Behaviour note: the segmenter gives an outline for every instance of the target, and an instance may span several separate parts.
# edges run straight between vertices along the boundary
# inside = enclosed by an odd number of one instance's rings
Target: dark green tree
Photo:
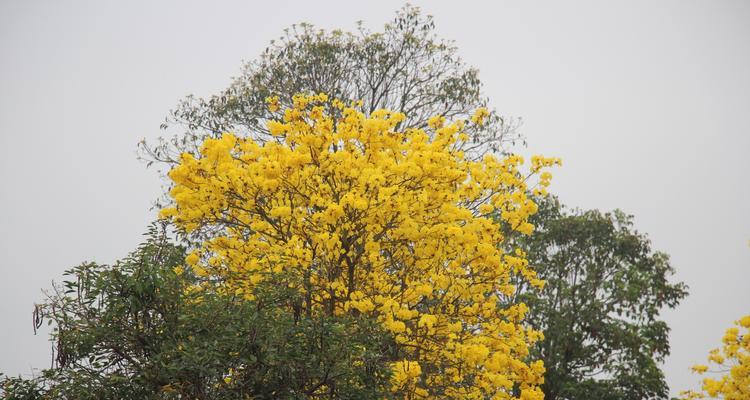
[[[256,300],[248,301],[221,292],[221,283],[201,281],[187,270],[181,272],[185,254],[183,249],[170,243],[163,234],[153,229],[146,242],[128,257],[112,266],[85,263],[66,272],[67,280],[55,288],[45,303],[36,307],[35,318],[39,324],[46,321],[53,326],[54,366],[32,379],[6,377],[0,380],[0,397],[7,399],[296,399],[388,399],[388,368],[382,358],[389,346],[378,326],[370,321],[352,316],[303,318],[275,312],[274,303],[286,301],[290,296],[277,287],[266,287]]]
[[[633,218],[618,210],[604,214],[596,210],[581,211],[565,209],[556,198],[539,199],[540,211],[533,219],[537,230],[522,245],[528,253],[530,262],[547,283],[542,292],[522,289],[521,300],[525,301],[531,310],[528,317],[530,324],[544,332],[545,338],[536,348],[546,367],[544,391],[546,400],[635,400],[668,398],[668,388],[659,365],[669,353],[668,325],[658,317],[665,307],[674,308],[687,294],[686,285],[669,281],[674,271],[666,254],[652,250],[649,238],[633,229]]]

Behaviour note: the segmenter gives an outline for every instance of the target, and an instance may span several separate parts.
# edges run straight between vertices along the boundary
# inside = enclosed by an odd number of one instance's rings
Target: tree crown
[[[287,312],[311,315],[365,315],[379,321],[394,339],[392,391],[407,398],[420,397],[463,398],[508,397],[517,392],[525,399],[540,398],[542,363],[527,361],[529,346],[541,336],[521,323],[528,308],[523,303],[504,307],[501,300],[515,291],[510,278],[518,274],[538,286],[542,285],[520,251],[505,253],[501,245],[506,235],[530,234],[534,227],[527,221],[537,208],[526,192],[543,190],[550,180],[542,179],[535,190],[521,168],[523,158],[486,156],[479,162],[466,159],[459,145],[468,138],[461,132],[467,124],[481,124],[486,113],[481,110],[472,118],[447,124],[441,115],[429,119],[427,128],[396,130],[406,118],[402,113],[380,110],[367,114],[322,95],[294,96],[292,109],[279,109],[274,98],[267,100],[279,119],[269,122],[269,133],[279,140],[261,142],[228,134],[205,142],[198,157],[186,153],[170,174],[174,206],[161,211],[186,232],[199,232],[204,239],[202,246],[186,258],[196,273],[221,283],[229,291],[254,299],[256,289],[266,284],[293,288],[298,294]],[[560,160],[535,156],[532,160],[532,174]]]
[[[291,26],[278,40],[272,41],[258,59],[245,64],[241,73],[226,90],[207,99],[188,96],[170,114],[161,128],[179,127],[185,130],[154,144],[140,143],[141,155],[145,160],[176,164],[183,152],[198,154],[201,143],[208,138],[219,138],[223,132],[231,132],[240,137],[252,136],[256,141],[272,138],[266,124],[275,117],[266,107],[265,98],[278,95],[282,107],[292,107],[291,96],[298,93],[309,94],[324,93],[347,102],[361,100],[366,115],[379,109],[387,109],[405,114],[404,127],[426,127],[430,117],[440,115],[450,120],[469,118],[475,109],[487,107],[487,98],[483,95],[477,69],[466,65],[451,42],[438,38],[432,17],[422,14],[418,8],[406,5],[381,32],[373,32],[361,26],[356,33],[320,30],[307,23]],[[503,150],[506,145],[521,140],[516,131],[517,122],[489,110],[484,124],[466,128],[471,140],[460,143],[468,153],[478,155],[491,151]]]

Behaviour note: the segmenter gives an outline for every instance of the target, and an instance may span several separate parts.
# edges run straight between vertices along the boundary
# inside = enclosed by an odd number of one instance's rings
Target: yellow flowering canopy
[[[527,306],[509,301],[515,290],[511,279],[519,275],[538,287],[542,286],[520,250],[504,252],[504,237],[517,232],[530,235],[534,228],[527,220],[538,208],[526,193],[545,191],[550,175],[539,172],[560,160],[534,156],[528,172],[522,172],[522,157],[498,158],[489,154],[480,161],[467,160],[458,148],[468,138],[461,133],[465,123],[481,124],[487,110],[479,110],[471,120],[446,124],[442,117],[431,118],[428,129],[400,128],[405,115],[380,109],[366,116],[355,105],[347,106],[322,94],[310,96],[295,95],[293,109],[279,110],[277,98],[268,98],[269,108],[280,117],[267,126],[277,140],[261,144],[229,134],[205,141],[197,157],[186,153],[171,172],[173,207],[162,210],[162,217],[171,219],[182,229],[206,239],[186,260],[196,273],[218,282],[232,293],[254,300],[257,288],[266,283],[288,287],[300,294],[296,309],[308,315],[353,313],[373,317],[392,335],[398,350],[392,361],[392,390],[400,398],[488,399],[542,399],[543,362],[528,360],[529,348],[542,334],[522,325]],[[530,176],[540,174],[531,188]]]
[[[745,400],[750,399],[750,314],[735,322],[735,326],[727,329],[722,339],[723,345],[721,349],[715,349],[710,352],[708,359],[712,364],[711,368],[707,365],[696,365],[692,367],[693,371],[699,374],[713,373],[724,374],[718,379],[707,377],[703,379],[701,391],[685,391],[681,393],[683,399],[721,398],[727,400]]]

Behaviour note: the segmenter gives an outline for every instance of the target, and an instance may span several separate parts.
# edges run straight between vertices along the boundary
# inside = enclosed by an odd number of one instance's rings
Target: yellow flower
[[[472,122],[477,125],[483,125],[486,119],[490,114],[487,108],[481,107],[482,108],[478,108],[472,116],[471,119]]]
[[[160,210],[159,214],[159,218],[162,219],[167,219],[172,217],[173,216],[178,214],[178,213],[176,209],[172,207],[168,207],[161,210]]]
[[[187,256],[185,260],[187,264],[193,266],[197,264],[199,260],[200,257],[199,256],[196,252],[193,252]]]
[[[708,360],[716,364],[723,375],[717,377],[718,379],[707,377],[703,379],[700,391],[687,390],[680,393],[681,399],[689,400],[709,397],[714,398],[722,398],[728,400],[740,400],[747,399],[750,392],[750,315],[741,318],[735,322],[735,326],[727,329],[722,340],[723,344],[722,348],[712,350],[709,354]],[[697,373],[704,374],[709,370],[708,365],[693,365],[692,370]]]
[[[428,119],[428,126],[432,128],[433,129],[437,129],[443,127],[446,118],[440,115],[436,115]]]
[[[704,365],[695,365],[691,368],[692,370],[692,371],[700,374],[705,373],[708,369],[708,367]]]
[[[271,112],[275,112],[279,110],[279,97],[277,96],[270,96],[265,99],[269,111]]]

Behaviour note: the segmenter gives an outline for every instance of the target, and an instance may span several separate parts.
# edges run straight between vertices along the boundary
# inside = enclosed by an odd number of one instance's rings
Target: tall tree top
[[[266,105],[268,96],[279,96],[283,108],[291,107],[291,96],[298,93],[309,94],[326,93],[334,98],[350,101],[361,101],[365,112],[370,113],[380,108],[400,112],[408,116],[402,125],[412,127],[426,127],[429,117],[441,115],[450,120],[467,119],[478,108],[486,107],[488,100],[482,93],[482,86],[477,69],[467,65],[459,56],[454,44],[437,36],[432,16],[422,14],[419,8],[406,4],[380,32],[374,32],[358,24],[357,32],[327,31],[304,22],[286,29],[281,37],[272,41],[259,58],[244,64],[241,74],[225,90],[208,98],[186,96],[169,115],[161,127],[166,130],[179,129],[170,137],[162,137],[155,143],[141,143],[141,156],[147,160],[175,164],[182,152],[197,154],[199,145],[208,137],[216,138],[226,131],[263,140],[270,139],[267,122],[273,118]],[[516,133],[517,122],[491,111],[485,124],[472,128],[464,150],[476,154],[501,151],[521,138]]]

